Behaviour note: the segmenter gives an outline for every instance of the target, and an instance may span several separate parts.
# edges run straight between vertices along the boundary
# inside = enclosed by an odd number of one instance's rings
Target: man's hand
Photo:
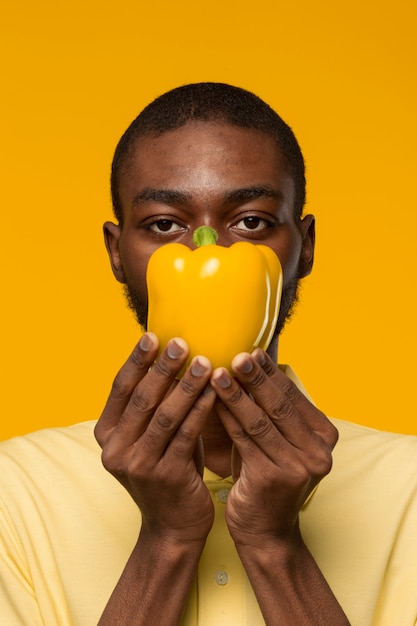
[[[337,431],[324,415],[310,403],[291,380],[276,366],[268,355],[259,349],[252,354],[239,354],[231,364],[237,379],[232,378],[226,370],[218,369],[213,373],[212,384],[222,402],[216,403],[216,409],[239,455],[240,473],[228,498],[226,516],[230,532],[236,543],[253,544],[265,547],[265,541],[290,538],[298,526],[298,514],[304,502],[314,487],[331,469],[331,452],[337,440]]]
[[[151,333],[145,333],[116,378],[104,411],[96,427],[95,433],[102,450],[103,464],[123,485],[141,510],[142,523],[138,541],[99,622],[100,626],[119,624],[134,626],[171,626],[180,622],[206,537],[212,525],[214,514],[212,501],[201,476],[204,464],[200,436],[206,420],[214,404],[215,394],[209,383],[211,367],[207,359],[199,357],[194,358],[180,381],[175,380],[187,360],[188,348],[182,339],[172,339],[156,361],[158,350],[158,339]]]
[[[263,351],[257,350],[251,355],[242,353],[235,358],[232,365],[236,378],[232,378],[227,371],[221,368],[213,371],[212,384],[220,399],[215,406],[240,458],[234,464],[235,483],[228,497],[226,508],[226,521],[261,608],[267,626],[296,624],[302,626],[317,624],[324,626],[348,626],[348,621],[312,556],[302,540],[298,522],[299,511],[311,491],[331,469],[331,452],[337,440],[337,431],[324,415],[314,407]]]
[[[204,464],[199,438],[206,419],[214,403],[215,393],[208,384],[211,372],[210,362],[203,357],[196,357],[179,382],[175,378],[184,366],[188,353],[188,347],[182,339],[172,339],[156,361],[159,345],[156,336],[147,332],[141,339],[130,357],[117,376],[95,433],[102,450],[103,464],[125,487],[139,507],[142,515],[142,532],[167,536],[177,541],[205,540],[213,521],[213,505],[201,476]]]

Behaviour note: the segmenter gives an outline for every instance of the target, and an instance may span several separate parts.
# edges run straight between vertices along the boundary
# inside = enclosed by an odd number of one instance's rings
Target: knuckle
[[[248,385],[253,389],[257,389],[263,385],[265,381],[266,375],[265,377],[265,372],[260,368],[256,369],[254,374],[252,378],[248,381]]]
[[[289,419],[293,414],[293,407],[291,403],[287,398],[282,398],[284,399],[279,400],[273,409],[273,417],[281,421]]]
[[[254,436],[261,436],[269,432],[272,425],[270,420],[266,413],[262,412],[259,416],[255,418],[247,429],[249,435]]]
[[[106,447],[103,448],[101,457],[104,468],[111,474],[116,477],[124,476],[125,472],[125,466],[120,461],[119,457],[114,454],[110,447]]]
[[[240,427],[236,427],[234,431],[233,436],[234,439],[239,441],[244,444],[251,441],[251,437],[249,433],[247,431]]]
[[[339,432],[337,428],[327,417],[324,413],[319,412],[321,419],[320,427],[316,431],[323,440],[330,448],[332,450],[336,445],[338,441],[339,437]]]
[[[111,391],[111,395],[117,397],[121,399],[125,399],[129,397],[132,391],[132,385],[128,383],[128,382],[124,376],[122,369],[116,376],[113,382]]]
[[[172,414],[168,410],[164,408],[160,408],[155,415],[154,418],[155,425],[162,431],[172,431],[175,425],[174,420]]]
[[[281,466],[280,467],[276,479],[280,489],[282,489],[282,493],[292,493],[304,490],[305,484],[311,480],[310,476],[303,466],[298,460],[291,459]],[[270,480],[274,481],[274,477]]]
[[[180,384],[180,386],[183,391],[188,395],[195,395],[197,388],[196,382],[192,379],[186,376],[185,376],[181,379]]]
[[[312,478],[310,473],[306,467],[300,466],[302,467],[299,467],[295,475],[295,480],[300,489],[304,489],[312,484]]]
[[[328,437],[332,448],[337,444],[339,437],[339,432],[337,428],[329,421],[328,432],[329,433]]]
[[[162,357],[161,358],[157,360],[153,368],[153,370],[158,376],[165,377],[171,377],[173,373],[172,370],[169,365],[168,361]]]
[[[130,400],[131,407],[136,411],[140,412],[149,410],[150,406],[150,400],[145,390],[141,388],[136,388],[131,395]]]
[[[289,401],[294,402],[297,398],[299,394],[299,392],[297,388],[291,380],[288,379],[283,383],[282,388],[283,392],[288,399]]]
[[[182,458],[184,454],[184,450],[188,448],[190,444],[195,440],[195,434],[190,430],[186,428],[182,428],[177,431],[175,437],[176,441],[176,445],[172,449],[175,455]]]
[[[144,361],[143,354],[139,348],[139,346],[136,346],[130,356],[130,359],[137,368],[141,369],[145,367],[147,368],[148,366]]]
[[[310,470],[312,477],[320,479],[328,474],[331,470],[333,462],[332,456],[331,452],[326,444],[323,442],[316,446],[314,454],[310,459]]]
[[[292,467],[290,475],[289,480],[293,488],[302,489],[311,482],[311,474],[307,467],[300,463],[293,467]]]
[[[238,404],[241,400],[243,396],[243,392],[240,386],[236,386],[230,393],[227,399],[228,403],[232,405],[234,405]]]
[[[331,471],[333,462],[332,455],[326,447],[319,456],[316,463],[316,470],[319,476],[323,476],[327,475]]]
[[[273,361],[266,357],[265,362],[262,366],[263,371],[264,371],[267,376],[271,376],[275,373],[276,369],[276,365],[273,362]]]

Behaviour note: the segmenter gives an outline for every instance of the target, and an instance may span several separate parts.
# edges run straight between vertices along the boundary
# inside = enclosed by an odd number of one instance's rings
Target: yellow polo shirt
[[[68,428],[49,429],[0,443],[0,623],[6,626],[92,626],[96,624],[136,542],[141,517],[129,494],[102,468],[100,451],[93,434],[94,422],[84,422]],[[335,452],[332,472],[320,484],[301,512],[301,529],[306,542],[353,626],[417,626],[417,437],[382,432],[335,420],[340,436]],[[214,525],[206,543],[183,622],[184,626],[259,626],[264,624],[255,597],[225,525],[224,508],[232,483],[206,470],[204,478],[213,499],[216,513]]]

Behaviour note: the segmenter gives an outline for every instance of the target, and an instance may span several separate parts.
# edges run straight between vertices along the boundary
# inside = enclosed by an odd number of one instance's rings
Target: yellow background
[[[101,223],[111,216],[108,183],[111,155],[120,134],[146,103],[167,89],[189,81],[216,80],[230,82],[252,90],[268,101],[294,127],[306,157],[309,184],[307,210],[317,216],[318,242],[315,271],[305,283],[299,308],[281,343],[281,360],[292,364],[321,408],[330,415],[391,430],[417,433],[415,395],[417,306],[415,297],[416,255],[416,12],[414,0],[273,1],[219,0],[203,3],[192,0],[125,0],[17,1],[2,8],[1,41],[2,306],[1,310],[2,394],[1,438],[41,427],[98,418],[114,376],[138,338],[137,327],[110,272],[102,241]]]

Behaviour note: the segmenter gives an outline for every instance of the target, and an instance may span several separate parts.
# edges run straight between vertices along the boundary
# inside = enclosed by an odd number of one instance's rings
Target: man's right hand
[[[195,357],[179,382],[176,377],[185,364],[188,354],[188,347],[182,339],[172,339],[156,361],[159,342],[153,333],[145,333],[116,377],[108,400],[94,432],[102,450],[103,465],[126,489],[139,507],[142,517],[142,533],[177,543],[199,541],[204,542],[212,524],[214,512],[211,498],[201,476],[204,464],[199,437],[216,398],[209,383],[212,368],[205,357]]]

